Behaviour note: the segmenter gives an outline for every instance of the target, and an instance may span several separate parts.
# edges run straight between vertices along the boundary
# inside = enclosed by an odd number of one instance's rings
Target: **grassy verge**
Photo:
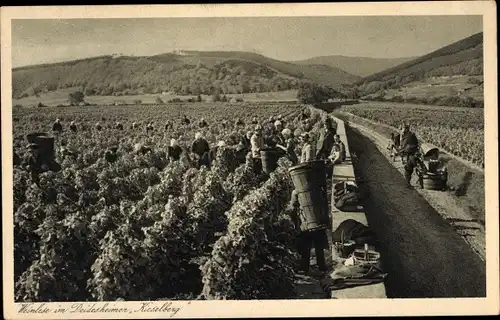
[[[456,200],[458,205],[467,212],[480,223],[484,225],[485,221],[485,214],[484,173],[469,167],[463,163],[446,154],[441,154],[441,160],[448,166],[448,185],[449,189],[447,192],[451,193]],[[333,115],[345,121],[356,123],[372,130],[380,134],[389,139],[390,134],[395,131],[382,125],[377,125],[359,117],[355,117],[334,110]]]

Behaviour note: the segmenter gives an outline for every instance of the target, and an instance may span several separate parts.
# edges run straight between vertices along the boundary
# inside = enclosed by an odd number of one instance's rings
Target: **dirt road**
[[[351,128],[348,132],[350,151],[355,157],[355,167],[356,175],[366,182],[358,183],[365,197],[365,209],[369,224],[376,233],[381,243],[380,249],[383,256],[383,262],[389,275],[386,282],[387,294],[389,298],[424,298],[447,297],[484,297],[486,293],[485,263],[456,232],[416,190],[406,188],[404,178],[368,138]]]

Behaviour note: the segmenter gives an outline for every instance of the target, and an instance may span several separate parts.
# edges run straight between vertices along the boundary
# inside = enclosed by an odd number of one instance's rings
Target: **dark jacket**
[[[62,132],[63,129],[61,124],[56,122],[53,125],[52,130],[56,132]]]
[[[76,132],[77,130],[77,129],[76,125],[72,124],[74,125],[70,125],[70,129],[72,132]]]
[[[317,142],[316,148],[317,152],[316,155],[316,159],[326,159],[330,155],[332,148],[334,144],[334,137],[335,133],[334,129],[326,130],[325,129],[321,131],[321,134]]]
[[[245,136],[243,136],[240,140],[241,144],[242,143],[246,150],[249,150],[251,147],[251,143],[250,139],[249,139]]]
[[[205,139],[201,138],[203,139],[195,140],[193,143],[191,147],[191,152],[196,154],[201,157],[205,154],[203,153],[209,152],[210,148],[208,143]]]
[[[167,149],[168,154],[168,158],[173,159],[171,160],[175,161],[179,160],[181,155],[183,151],[181,147],[179,146],[173,146],[175,147],[169,146]]]
[[[45,161],[43,159],[40,155],[36,157],[30,154],[24,158],[23,165],[24,166],[32,173],[36,173],[37,174],[48,171],[58,171],[62,168],[61,167],[58,163],[53,160]]]
[[[401,141],[400,145],[399,152],[405,154],[414,154],[418,152],[419,148],[419,144],[418,140],[416,136],[413,132],[410,131],[405,134],[401,136]]]

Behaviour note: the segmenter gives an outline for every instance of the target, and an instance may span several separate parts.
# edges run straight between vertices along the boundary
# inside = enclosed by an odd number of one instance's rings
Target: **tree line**
[[[217,90],[224,94],[235,94],[257,92],[269,92],[296,89],[303,80],[283,75],[265,66],[250,62],[238,61],[227,61],[211,66],[207,66],[201,63],[190,65],[176,62],[168,63],[158,63],[147,58],[127,59],[111,59],[101,58],[99,59],[82,61],[78,63],[67,65],[45,66],[29,69],[17,70],[13,72],[13,98],[20,98],[36,95],[46,92],[69,88],[79,88],[86,96],[97,95],[121,95],[154,94],[167,91],[182,95],[195,95],[204,94],[209,95]]]

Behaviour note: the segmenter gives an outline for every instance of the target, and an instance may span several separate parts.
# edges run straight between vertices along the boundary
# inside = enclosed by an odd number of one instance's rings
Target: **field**
[[[278,169],[270,175],[255,175],[248,154],[245,163],[236,163],[234,149],[241,136],[254,126],[249,123],[254,115],[269,130],[266,120],[271,116],[282,115],[287,126],[297,133],[306,131],[317,132],[324,113],[303,105],[283,105],[247,104],[192,104],[19,109],[13,111],[14,151],[22,156],[26,149],[24,137],[29,132],[48,132],[55,117],[60,118],[66,130],[56,139],[57,149],[63,143],[75,156],[63,156],[61,152],[55,153],[63,171],[41,173],[38,186],[23,166],[14,166],[15,301],[89,301],[187,299],[283,299],[295,297],[293,271],[296,254],[293,243],[296,232],[287,212],[291,186],[287,171],[290,162],[280,158]],[[226,140],[227,146],[219,148],[216,160],[211,169],[197,168],[192,158],[184,156],[179,161],[169,162],[165,152],[171,138],[178,138],[182,147],[189,147],[197,131],[203,132],[211,146],[219,140]],[[114,163],[105,162],[104,153],[111,146],[118,147],[118,160]],[[303,123],[297,117],[304,108],[311,113],[310,124]],[[152,148],[145,154],[133,152],[136,142]],[[77,134],[66,129],[70,121],[75,121],[78,127]],[[203,116],[209,126],[201,130],[196,123]],[[182,114],[191,118],[191,125],[180,125]],[[147,133],[144,125],[153,121],[154,131]],[[117,121],[123,122],[123,131],[113,128]],[[167,120],[173,120],[173,129],[163,127]],[[93,126],[99,121],[103,131],[96,131]],[[237,117],[245,121],[244,125],[235,124]],[[132,129],[132,122],[140,123],[142,127]]]
[[[197,98],[197,96],[191,95],[159,94],[144,94],[140,95],[131,95],[115,96],[111,95],[95,96],[86,96],[85,101],[91,104],[104,105],[117,104],[135,104],[135,101],[139,100],[144,104],[155,104],[158,97],[165,102],[169,100],[177,98],[183,100]],[[40,102],[48,106],[68,105],[68,97],[70,93],[80,90],[80,88],[66,88],[39,94],[39,97],[35,96],[31,96],[20,99],[13,98],[12,104],[27,107],[31,107],[35,106]],[[241,98],[245,101],[257,102],[260,101],[296,101],[296,90],[289,90],[287,91],[255,93],[233,94],[227,94],[227,98]],[[202,99],[207,99],[207,95],[201,95]]]
[[[385,98],[390,99],[391,97],[398,96],[408,99],[412,97],[419,98],[444,97],[461,95],[465,96],[469,96],[477,100],[483,101],[484,97],[483,86],[478,84],[482,82],[482,76],[450,76],[448,77],[432,77],[417,81],[411,82],[398,89],[387,89],[386,92]]]
[[[484,168],[484,109],[479,109],[424,106],[381,102],[373,103],[373,102],[341,107],[341,110],[374,121],[379,122],[397,128],[404,121],[408,122],[419,138],[440,147],[453,154]]]

